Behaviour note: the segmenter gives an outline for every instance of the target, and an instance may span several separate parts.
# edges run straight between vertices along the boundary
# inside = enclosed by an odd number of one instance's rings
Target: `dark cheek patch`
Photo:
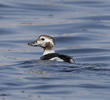
[[[46,45],[46,49],[52,49],[53,47],[53,45],[49,42],[47,42]]]

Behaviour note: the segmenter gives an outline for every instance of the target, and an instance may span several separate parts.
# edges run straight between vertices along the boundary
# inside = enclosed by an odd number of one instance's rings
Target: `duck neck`
[[[45,55],[51,53],[55,53],[55,50],[53,49],[44,49],[44,51],[43,55]]]

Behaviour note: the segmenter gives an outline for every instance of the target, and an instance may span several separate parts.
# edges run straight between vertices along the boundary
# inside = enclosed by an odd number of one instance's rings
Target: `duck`
[[[46,35],[41,35],[34,41],[27,44],[30,46],[39,47],[43,48],[43,56],[40,57],[41,60],[49,60],[56,61],[65,62],[73,64],[75,63],[74,59],[72,57],[62,54],[56,53],[55,50],[55,40],[52,36]]]

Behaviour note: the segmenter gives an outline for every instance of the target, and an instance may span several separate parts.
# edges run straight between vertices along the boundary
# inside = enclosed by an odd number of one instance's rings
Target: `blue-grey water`
[[[110,0],[0,0],[0,100],[110,100]],[[51,35],[55,38],[56,42],[56,52],[64,54],[71,56],[75,59],[76,64],[71,64],[58,62],[44,61],[38,60],[42,54],[42,48],[36,48],[28,46],[27,43],[32,41],[36,39],[41,34]]]

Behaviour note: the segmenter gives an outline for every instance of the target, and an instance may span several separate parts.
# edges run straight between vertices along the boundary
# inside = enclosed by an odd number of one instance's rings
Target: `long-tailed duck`
[[[29,43],[28,44],[28,45],[33,46],[39,46],[44,49],[43,57],[42,55],[40,59],[43,60],[51,60],[62,61],[70,63],[75,63],[75,62],[70,56],[64,55],[57,53],[56,54],[54,49],[55,47],[55,39],[53,37],[46,35],[40,35],[36,41]]]

